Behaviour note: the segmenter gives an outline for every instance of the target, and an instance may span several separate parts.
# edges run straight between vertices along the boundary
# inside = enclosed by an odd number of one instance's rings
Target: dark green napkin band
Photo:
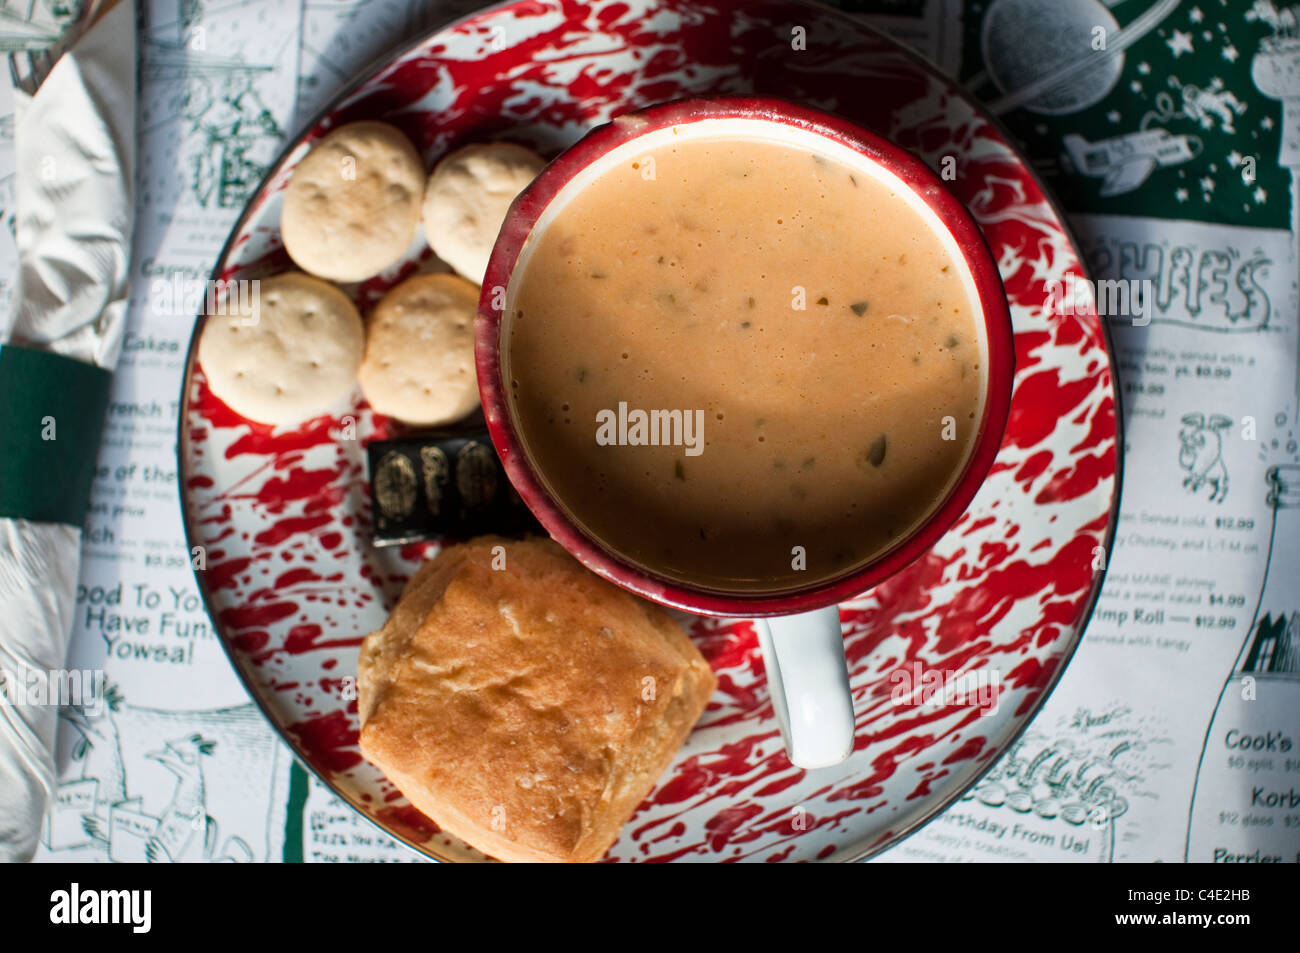
[[[0,347],[0,517],[83,526],[101,440],[112,374],[103,368],[49,352],[7,344]]]

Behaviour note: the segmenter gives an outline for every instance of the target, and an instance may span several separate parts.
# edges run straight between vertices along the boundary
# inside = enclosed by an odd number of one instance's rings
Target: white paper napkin
[[[0,314],[0,340],[49,351],[112,370],[121,350],[126,315],[128,263],[134,217],[136,90],[136,17],[134,0],[102,4],[87,32],[58,61],[33,98],[15,90],[16,236],[20,265],[10,314]],[[81,528],[0,518],[0,669],[12,674],[59,671],[65,663],[79,568]],[[57,704],[17,704],[8,692],[0,691],[0,861],[28,860],[34,854],[48,797],[55,787],[54,747],[58,712]],[[33,474],[33,479],[56,479],[57,475]]]

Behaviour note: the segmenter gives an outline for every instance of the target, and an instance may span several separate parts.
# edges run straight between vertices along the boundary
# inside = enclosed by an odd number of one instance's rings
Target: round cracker
[[[416,425],[436,425],[457,421],[473,411],[480,403],[474,357],[474,322],[480,290],[468,280],[452,274],[427,274],[410,277],[390,290],[376,306],[368,321],[366,354],[358,374],[363,393],[376,412]]]
[[[538,175],[546,162],[530,150],[511,143],[497,142],[469,145],[447,155],[435,167],[425,189],[423,216],[426,237],[433,251],[462,275],[478,284],[482,283],[491,251],[513,199]]]
[[[281,215],[281,235],[287,252],[299,267],[317,276],[340,282],[360,281],[372,277],[401,260],[418,232],[425,173],[420,157],[401,131],[386,123],[365,121],[345,125],[324,136],[295,169],[285,194]]]
[[[327,410],[351,392],[364,351],[364,329],[359,312],[348,297],[332,285],[306,274],[288,273],[255,283],[250,307],[243,313],[208,316],[199,343],[198,358],[213,393],[239,414],[254,421],[276,425],[297,423]]]

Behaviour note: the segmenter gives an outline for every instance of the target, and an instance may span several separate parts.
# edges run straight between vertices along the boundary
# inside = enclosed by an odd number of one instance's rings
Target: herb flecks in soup
[[[694,585],[723,590],[778,590],[806,585],[849,571],[895,545],[928,516],[949,492],[973,445],[984,384],[975,314],[957,263],[919,213],[883,183],[838,161],[777,143],[728,138],[682,140],[612,167],[581,189],[534,240],[513,289],[504,370],[523,444],[559,501],[593,536],[642,568]],[[621,409],[702,411],[702,452],[689,456],[680,441],[597,441],[597,429]]]

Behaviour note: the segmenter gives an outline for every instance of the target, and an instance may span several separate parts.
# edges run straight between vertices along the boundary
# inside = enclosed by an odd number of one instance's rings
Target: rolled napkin
[[[57,685],[49,676],[63,669],[69,642],[80,558],[81,527],[89,496],[113,368],[120,354],[126,318],[128,266],[134,220],[136,89],[136,17],[134,0],[112,0],[91,6],[85,32],[63,53],[32,98],[15,89],[16,231],[19,265],[11,311],[0,316],[0,405],[6,424],[0,434],[0,743],[0,861],[27,861],[35,852],[47,801],[56,784],[54,748],[60,699],[57,692],[29,693],[31,685]]]

